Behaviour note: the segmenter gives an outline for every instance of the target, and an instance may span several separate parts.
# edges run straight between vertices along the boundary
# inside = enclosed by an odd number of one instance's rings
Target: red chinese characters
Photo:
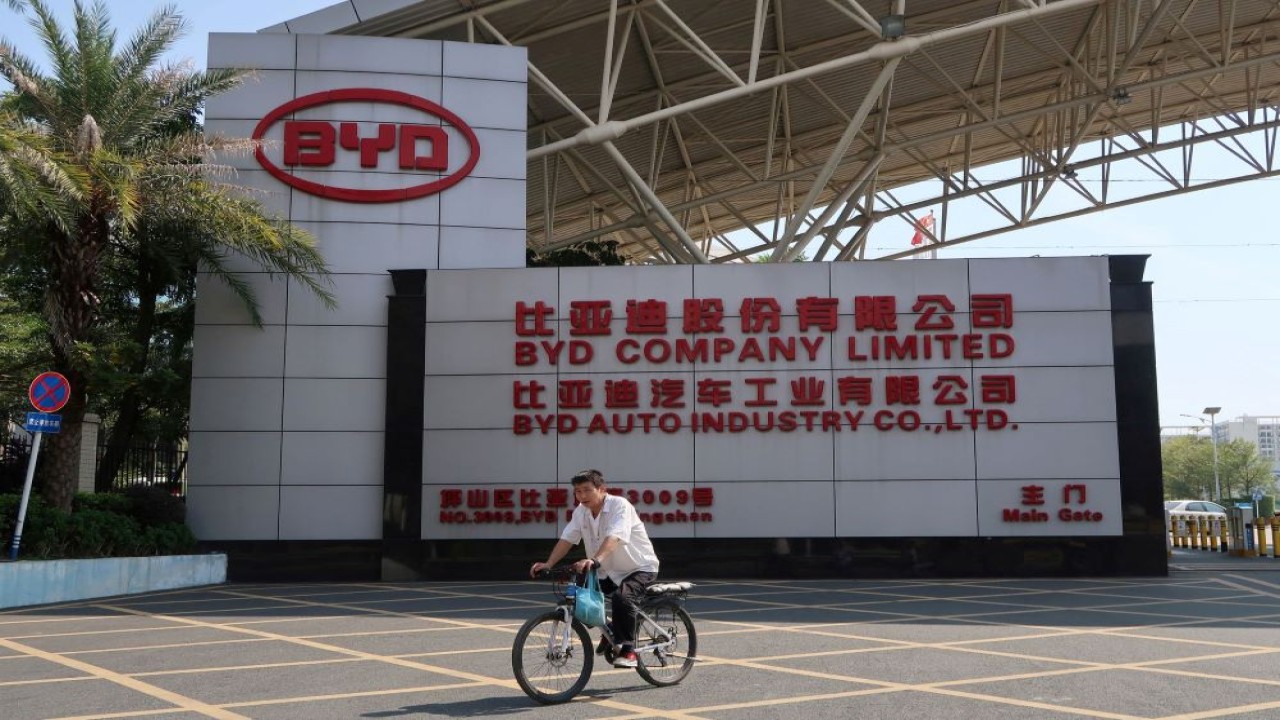
[[[608,301],[571,301],[569,321],[571,335],[588,336],[611,335],[612,309]]]
[[[1052,498],[1046,486],[1037,483],[1020,486],[1021,508],[1004,508],[1001,512],[1001,520],[1006,523],[1050,523],[1053,518],[1062,523],[1080,524],[1085,523],[1100,523],[1104,517],[1103,513],[1087,507],[1088,489],[1087,483],[1066,483],[1061,486],[1060,497]],[[1057,499],[1059,507],[1055,507],[1051,499]]]
[[[502,524],[510,525],[553,524],[561,517],[567,521],[572,511],[570,490],[564,487],[528,488],[499,487],[495,488],[451,488],[439,489],[439,507],[438,522],[442,525]],[[692,488],[682,487],[633,488],[611,487],[609,492],[625,497],[636,506],[643,522],[656,524],[707,523],[714,520],[711,509],[715,501],[715,491],[713,487],[697,486]]]
[[[965,319],[947,294],[922,292],[901,309],[896,295],[862,295],[844,299],[814,295],[783,302],[773,297],[748,297],[736,302],[736,327],[722,297],[696,297],[679,300],[636,298],[623,301],[593,298],[567,301],[567,319],[558,319],[555,304],[543,300],[514,303],[514,365],[540,374],[512,380],[513,431],[517,433],[784,432],[875,431],[942,432],[1017,429],[1007,412],[1017,401],[1017,376],[989,365],[1015,353],[1013,299],[1010,294],[975,294],[969,297],[970,318]],[[924,371],[901,364],[927,361]],[[971,372],[977,360],[990,369]],[[870,371],[849,370],[866,364]]]
[[[717,298],[708,299],[689,299],[684,301],[683,330],[685,334],[716,333],[723,333],[724,305],[722,300]]]

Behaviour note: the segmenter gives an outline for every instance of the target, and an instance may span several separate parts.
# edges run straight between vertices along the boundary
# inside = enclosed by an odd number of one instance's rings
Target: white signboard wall
[[[258,156],[235,159],[239,182],[273,211],[314,234],[332,269],[338,308],[329,310],[303,288],[237,262],[261,303],[260,329],[221,283],[200,277],[192,399],[189,517],[202,540],[380,540],[383,530],[389,270],[427,269],[421,538],[425,539],[553,538],[573,500],[565,480],[580,468],[595,467],[636,504],[657,537],[964,537],[1120,535],[1121,525],[1110,293],[1107,258],[546,269],[524,269],[526,56],[520,48],[398,39],[267,34],[210,36],[210,67],[258,67],[256,81],[208,103],[207,132],[262,140]]]
[[[238,89],[210,100],[206,112],[207,133],[263,140],[262,155],[232,158],[237,182],[256,194],[267,208],[313,234],[331,269],[338,308],[330,310],[298,285],[267,276],[245,261],[234,264],[257,294],[265,327],[257,328],[224,285],[206,275],[199,277],[192,393],[189,518],[196,536],[209,540],[378,539],[382,537],[384,399],[386,388],[387,297],[392,291],[388,268],[523,267],[525,239],[526,52],[521,48],[389,38],[261,33],[210,35],[209,68],[254,67],[255,77]]]
[[[582,467],[597,467],[639,507],[659,537],[875,537],[1119,535],[1122,529],[1108,266],[1105,257],[876,263],[589,268],[431,272],[427,278],[427,358],[423,538],[538,537],[553,535],[570,503],[563,480]]]

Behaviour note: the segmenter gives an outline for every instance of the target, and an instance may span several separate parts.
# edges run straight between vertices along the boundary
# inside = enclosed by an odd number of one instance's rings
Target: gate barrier
[[[1280,516],[1260,518],[1248,523],[1243,517],[1232,517],[1225,521],[1221,518],[1183,513],[1167,513],[1168,541],[1169,548],[1193,549],[1217,552],[1230,552],[1233,556],[1266,557],[1280,559]]]

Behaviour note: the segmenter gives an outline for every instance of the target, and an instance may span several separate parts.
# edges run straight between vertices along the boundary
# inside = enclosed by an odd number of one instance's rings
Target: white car
[[[1164,502],[1165,510],[1172,514],[1178,514],[1208,517],[1217,517],[1225,521],[1227,515],[1226,508],[1213,502],[1198,500],[1172,500]]]

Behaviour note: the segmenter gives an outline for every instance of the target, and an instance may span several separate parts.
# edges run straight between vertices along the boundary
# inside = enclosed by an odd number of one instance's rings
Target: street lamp
[[[1220,502],[1222,497],[1219,478],[1217,440],[1216,435],[1216,425],[1215,416],[1221,411],[1221,407],[1207,407],[1202,411],[1206,414],[1210,416],[1211,438],[1211,443],[1213,451],[1213,471],[1216,495],[1215,500]],[[1202,424],[1206,421],[1203,417],[1187,414],[1180,414],[1181,417],[1185,417],[1197,420]],[[1200,428],[1196,428],[1197,434]]]
[[[1216,496],[1216,501],[1221,502],[1222,498],[1219,475],[1218,450],[1216,432],[1216,421],[1215,416],[1221,411],[1221,407],[1207,407],[1202,411],[1210,416],[1211,432],[1211,440],[1213,451],[1213,468]]]

